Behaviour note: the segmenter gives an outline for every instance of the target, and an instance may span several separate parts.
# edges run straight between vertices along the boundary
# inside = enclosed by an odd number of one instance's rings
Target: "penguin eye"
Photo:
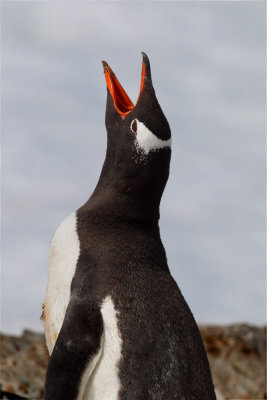
[[[137,121],[135,118],[131,123],[131,127],[130,125],[131,130],[135,133],[137,132]]]

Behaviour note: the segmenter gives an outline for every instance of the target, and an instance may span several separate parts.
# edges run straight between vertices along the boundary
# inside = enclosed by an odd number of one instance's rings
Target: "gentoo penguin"
[[[133,104],[107,63],[103,62],[107,88],[106,122],[107,136],[107,148],[105,160],[97,186],[88,201],[60,224],[52,241],[49,259],[49,277],[43,315],[47,346],[51,355],[46,378],[44,400],[53,400],[216,400],[208,362],[199,331],[192,314],[169,270],[158,224],[160,200],[168,178],[171,153],[171,133],[169,125],[157,100],[152,83],[148,57],[143,53],[141,84],[137,105]]]

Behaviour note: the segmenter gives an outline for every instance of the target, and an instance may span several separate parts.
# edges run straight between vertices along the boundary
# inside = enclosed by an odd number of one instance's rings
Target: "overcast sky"
[[[3,332],[19,333],[23,328],[42,329],[39,318],[45,294],[49,243],[59,223],[88,199],[96,184],[105,155],[106,137],[104,122],[106,89],[101,60],[108,61],[132,100],[136,100],[139,91],[141,71],[141,51],[145,51],[150,58],[153,82],[158,99],[171,126],[173,138],[173,148],[170,178],[162,200],[160,228],[171,271],[198,321],[202,323],[220,323],[245,322],[263,324],[265,312],[265,153],[264,125],[265,97],[265,2],[45,2],[2,2],[2,327]]]

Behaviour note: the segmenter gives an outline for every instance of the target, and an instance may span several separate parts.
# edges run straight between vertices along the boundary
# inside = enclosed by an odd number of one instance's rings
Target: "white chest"
[[[76,212],[65,219],[56,231],[51,244],[48,265],[48,280],[44,311],[45,316],[44,321],[44,325],[47,345],[50,355],[53,348],[64,319],[66,310],[70,296],[70,289],[72,280],[75,273],[77,263],[80,251],[79,241],[76,229]]]
[[[85,372],[81,385],[85,387],[85,392],[81,391],[82,397],[78,397],[78,399],[91,400],[117,400],[118,398],[120,387],[120,382],[118,374],[118,367],[121,356],[121,350],[122,342],[118,328],[117,321],[117,314],[110,296],[107,296],[104,300],[101,306],[101,312],[104,326],[100,351],[90,363],[88,366],[87,373]],[[88,375],[90,376],[88,380]]]
[[[66,218],[56,231],[51,244],[49,259],[48,281],[47,288],[44,311],[45,316],[44,323],[46,341],[49,352],[51,354],[63,322],[70,297],[70,293],[71,283],[76,270],[77,263],[80,252],[80,245],[76,229],[76,213],[73,214]],[[81,378],[79,393],[76,400],[117,400],[119,395],[120,385],[118,373],[118,367],[121,356],[121,349],[122,343],[118,327],[117,314],[111,297],[107,296],[103,301],[100,309],[103,320],[103,331],[100,348],[97,354],[90,360],[88,360],[88,365]]]

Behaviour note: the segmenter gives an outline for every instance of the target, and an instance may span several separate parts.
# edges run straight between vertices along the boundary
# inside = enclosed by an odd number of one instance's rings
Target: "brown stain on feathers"
[[[42,306],[42,312],[40,318],[41,322],[43,323],[45,320],[46,316],[45,307],[45,303],[43,303]]]
[[[46,300],[42,306],[42,313],[40,319],[44,326],[45,335],[46,339],[46,343],[48,348],[49,353],[51,354],[53,348],[58,336],[58,332],[55,330],[54,325],[49,317],[49,302],[48,304]]]

